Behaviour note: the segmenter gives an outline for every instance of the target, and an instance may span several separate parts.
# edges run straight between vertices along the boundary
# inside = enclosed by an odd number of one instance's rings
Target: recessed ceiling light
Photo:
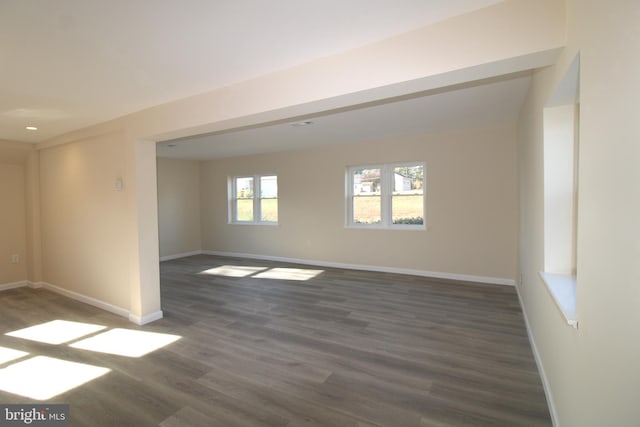
[[[303,121],[299,122],[291,123],[291,126],[297,127],[310,125],[313,124],[313,121]]]
[[[174,147],[177,145],[175,144],[168,144],[167,147]]]
[[[38,130],[38,128],[34,126],[26,126],[25,129],[28,130],[33,131]]]

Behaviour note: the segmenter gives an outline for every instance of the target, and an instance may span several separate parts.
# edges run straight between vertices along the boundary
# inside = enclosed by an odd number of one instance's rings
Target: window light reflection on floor
[[[293,268],[272,268],[268,270],[255,275],[254,278],[269,279],[292,280],[300,281],[304,281],[309,280],[315,277],[324,272],[324,270],[301,269]]]
[[[231,277],[246,277],[267,269],[267,267],[240,266],[229,265],[224,265],[222,266],[202,271],[200,274],[204,274],[224,276]]]
[[[140,357],[174,342],[182,337],[175,335],[116,328],[100,334],[77,342],[70,345],[70,347],[87,350],[130,357]]]
[[[264,279],[273,279],[288,280],[303,281],[311,279],[324,272],[324,270],[302,269],[294,268],[275,268],[252,266],[243,266],[226,265],[213,268],[200,272],[200,274],[204,274],[231,277],[250,277]]]
[[[29,353],[9,348],[4,347],[0,347],[0,365],[10,361],[18,359],[28,355]]]
[[[42,356],[37,356],[21,362],[15,363],[6,368],[0,370],[0,390],[36,400],[47,400],[106,374],[111,369]]]
[[[107,328],[105,326],[85,323],[60,320],[54,320],[45,323],[22,329],[7,333],[4,335],[35,341],[51,344],[59,344],[71,341]]]

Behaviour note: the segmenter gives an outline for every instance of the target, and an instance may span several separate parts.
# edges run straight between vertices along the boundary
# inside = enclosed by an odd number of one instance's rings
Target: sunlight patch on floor
[[[252,277],[264,279],[274,279],[287,280],[304,281],[309,280],[324,272],[324,270],[303,269],[291,268],[273,268],[255,275]]]
[[[252,266],[243,266],[225,265],[219,267],[213,268],[199,272],[202,274],[214,275],[239,278],[246,277],[250,277],[262,279],[275,279],[286,280],[303,281],[311,279],[324,272],[324,270],[289,268],[275,268]]]
[[[60,320],[54,320],[49,322],[10,332],[4,335],[35,341],[51,344],[60,344],[74,340],[107,328],[105,326],[85,323]]]
[[[70,347],[104,353],[130,357],[140,357],[174,342],[181,338],[177,335],[149,332],[116,328],[100,334],[77,342],[70,345]]]
[[[15,363],[6,368],[0,370],[0,390],[36,400],[47,400],[106,374],[111,369],[42,356],[37,356],[21,362]]]
[[[9,348],[4,347],[0,347],[0,365],[10,361],[18,359],[28,355],[29,353]]]
[[[202,271],[200,274],[204,274],[224,276],[231,277],[246,277],[267,269],[267,267],[241,266],[226,265]]]

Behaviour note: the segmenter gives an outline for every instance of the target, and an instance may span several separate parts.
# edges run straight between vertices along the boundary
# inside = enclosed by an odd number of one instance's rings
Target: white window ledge
[[[544,271],[539,273],[552,297],[565,319],[568,325],[577,328],[578,324],[576,313],[576,277],[571,275],[548,273]]]

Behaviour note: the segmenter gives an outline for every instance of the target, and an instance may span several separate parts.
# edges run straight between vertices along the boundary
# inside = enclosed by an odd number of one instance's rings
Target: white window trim
[[[260,186],[262,177],[276,176],[276,180],[278,175],[274,173],[267,173],[263,174],[246,174],[236,175],[228,178],[228,224],[239,225],[258,225],[275,226],[279,225],[279,214],[278,217],[278,221],[261,221],[262,214],[260,201],[263,199],[260,197],[261,191]],[[240,178],[253,178],[254,185],[253,198],[252,197],[254,219],[251,221],[247,221],[237,220],[237,206],[235,194],[237,194],[236,181]],[[276,199],[279,203],[279,193]]]
[[[427,229],[426,212],[426,162],[416,162],[387,163],[379,164],[349,166],[346,171],[345,188],[345,227],[358,229],[399,230],[421,230],[423,231]],[[409,167],[412,166],[422,166],[423,170],[423,224],[393,224],[392,217],[393,170],[397,167]],[[354,186],[353,179],[353,171],[359,169],[381,169],[381,222],[378,224],[361,224],[353,222],[353,190]]]
[[[580,57],[578,53],[567,70],[545,106],[543,113],[544,181],[544,271],[539,272],[544,284],[567,324],[578,329],[577,306],[577,265],[578,186],[579,149]],[[557,194],[566,196],[558,199]]]
[[[567,324],[577,329],[578,328],[576,296],[577,281],[575,275],[549,273],[547,272],[539,272],[540,276]]]

